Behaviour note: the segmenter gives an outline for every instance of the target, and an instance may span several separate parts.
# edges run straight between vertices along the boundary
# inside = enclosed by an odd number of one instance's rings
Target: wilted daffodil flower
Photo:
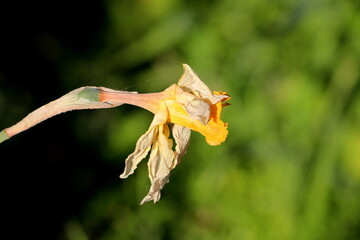
[[[61,112],[76,109],[114,107],[123,104],[130,104],[138,106],[148,110],[154,113],[154,118],[148,130],[138,140],[136,146],[135,151],[127,157],[125,164],[125,170],[119,177],[125,178],[132,174],[141,160],[145,158],[150,153],[148,162],[149,176],[151,183],[151,187],[149,192],[142,201],[141,204],[152,200],[155,204],[160,198],[160,191],[169,180],[170,172],[180,161],[181,157],[186,153],[190,137],[191,129],[200,133],[205,137],[208,144],[213,145],[218,145],[225,141],[228,133],[227,124],[220,120],[221,111],[223,106],[228,105],[223,102],[231,98],[224,92],[212,92],[197,76],[188,65],[184,64],[184,72],[179,81],[178,84],[174,84],[162,92],[157,93],[141,94],[134,92],[130,92],[118,91],[101,87],[87,87],[78,89],[73,91],[59,99],[41,108],[51,109],[51,104],[59,105],[58,100],[66,97],[66,101],[63,101],[65,106],[61,106]],[[10,128],[3,130],[0,134],[4,140],[26,129],[15,129],[17,125],[30,127],[43,120],[40,120],[35,123],[23,123],[27,118]],[[175,142],[175,148],[171,138],[170,140],[170,131]],[[28,115],[34,115],[39,109]],[[50,117],[46,115],[44,120]]]
[[[152,184],[148,195],[143,199],[141,203],[152,200],[156,203],[160,198],[160,191],[168,181],[170,172],[179,162],[181,158],[186,152],[190,136],[190,129],[199,132],[204,135],[209,145],[218,145],[226,139],[228,133],[227,124],[220,120],[220,116],[224,101],[230,98],[223,92],[212,92],[196,75],[189,66],[184,64],[184,73],[177,84],[172,85],[164,91],[159,93],[141,94],[135,94],[125,102],[120,94],[104,93],[100,95],[101,101],[115,103],[120,101],[142,107],[154,113],[154,118],[147,132],[141,136],[136,145],[135,151],[126,159],[126,164],[124,172],[119,177],[125,178],[134,172],[139,162],[151,151],[148,162],[149,176]],[[169,139],[170,133],[170,128],[176,144],[175,151],[173,151],[173,141]],[[168,123],[173,123],[169,128]]]

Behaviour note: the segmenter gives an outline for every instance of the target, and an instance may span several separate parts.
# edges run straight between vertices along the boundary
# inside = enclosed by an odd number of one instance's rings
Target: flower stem
[[[0,143],[5,140],[21,132],[26,130],[47,119],[54,116],[68,111],[84,109],[91,109],[110,108],[118,106],[123,103],[118,102],[114,103],[102,102],[99,101],[100,92],[107,91],[115,91],[107,88],[97,87],[82,87],[72,91],[65,95],[37,109],[29,114],[23,119],[14,125],[10,127],[3,130],[0,134]]]
[[[143,108],[155,114],[158,110],[161,101],[164,97],[164,92],[156,93],[141,94],[126,92],[112,92],[102,91],[100,94],[100,102],[117,103],[119,102],[136,106]]]

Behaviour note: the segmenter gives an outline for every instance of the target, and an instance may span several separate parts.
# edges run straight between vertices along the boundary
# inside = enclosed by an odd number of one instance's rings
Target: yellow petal
[[[222,108],[222,102],[219,102],[210,106],[210,119],[206,125],[200,121],[193,118],[186,110],[183,105],[174,100],[166,100],[166,105],[168,109],[169,113],[168,121],[189,128],[193,130],[201,133],[205,137],[208,144],[213,145],[218,145],[225,141],[228,133],[227,124],[220,120],[220,116]]]
[[[176,101],[185,107],[185,109],[189,114],[192,118],[201,121],[204,125],[208,122],[210,114],[210,107],[208,102],[201,100],[191,93],[185,91],[180,87],[176,85],[173,91],[171,97],[170,97],[165,100],[174,100]]]

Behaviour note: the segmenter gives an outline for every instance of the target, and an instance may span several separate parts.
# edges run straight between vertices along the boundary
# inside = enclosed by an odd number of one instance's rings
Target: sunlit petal
[[[146,157],[151,147],[151,143],[152,145],[155,139],[156,141],[156,136],[158,133],[158,126],[165,123],[168,116],[168,113],[166,108],[163,103],[161,108],[161,110],[155,116],[150,127],[146,133],[141,136],[137,142],[136,147],[134,152],[128,156],[125,162],[125,167],[124,171],[120,176],[120,178],[125,178],[134,172],[135,168],[136,169],[139,162]]]
[[[186,64],[183,64],[184,73],[183,74],[180,79],[178,83],[178,87],[179,86],[184,90],[191,93],[199,99],[204,100],[209,103],[214,104],[228,97],[229,96],[218,95],[220,94],[214,94],[205,83],[202,82],[196,74],[191,68],[191,67]]]
[[[189,143],[190,138],[191,134],[191,130],[189,128],[176,124],[174,124],[172,128],[172,133],[176,144],[175,151],[175,157],[172,168],[173,168],[179,163],[180,163],[182,156],[186,154]]]
[[[149,177],[151,181],[151,187],[146,197],[142,200],[141,204],[147,201],[152,201],[157,202],[160,198],[161,194],[160,192],[163,187],[168,181],[170,173],[171,167],[173,164],[174,157],[174,153],[172,150],[172,146],[173,144],[171,139],[168,139],[169,135],[169,130],[167,124],[165,124],[158,127],[159,130],[157,140],[153,145],[152,149],[148,163],[149,173]]]
[[[179,80],[178,85],[179,86],[181,87],[186,91],[191,93],[200,99],[208,99],[210,102],[213,96],[212,92],[208,87],[208,86],[201,81],[191,68],[187,64],[183,64],[184,73],[183,74]]]
[[[169,113],[169,117],[168,121],[173,123],[178,124],[191,129],[200,133],[206,137],[207,144],[214,145],[218,145],[225,141],[228,133],[227,124],[220,120],[220,115],[222,108],[222,103],[220,102],[211,106],[211,112],[209,122],[205,125],[201,122],[199,120],[195,120],[192,116],[188,114],[184,107],[176,101],[172,100],[168,100],[166,103]]]
[[[129,155],[125,161],[125,167],[124,171],[120,176],[120,178],[125,178],[127,177],[134,172],[137,167],[138,163],[147,156],[148,153],[154,140],[154,136],[156,135],[157,130],[158,130],[156,126],[152,126],[146,133],[141,136],[137,142],[135,150],[133,153]]]

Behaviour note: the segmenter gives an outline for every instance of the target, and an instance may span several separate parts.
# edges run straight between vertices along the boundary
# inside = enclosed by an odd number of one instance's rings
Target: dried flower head
[[[212,92],[198,77],[188,65],[184,64],[184,72],[177,84],[173,84],[162,92],[157,93],[139,94],[135,92],[118,91],[102,87],[84,87],[74,90],[60,98],[43,106],[31,113],[15,125],[0,132],[0,142],[5,140],[55,115],[72,110],[81,109],[88,109],[109,108],[119,106],[123,104],[130,104],[144,108],[154,113],[154,118],[148,130],[137,140],[135,151],[126,158],[124,172],[119,176],[124,179],[134,172],[140,162],[150,153],[148,162],[149,176],[152,184],[149,191],[140,204],[152,200],[155,204],[161,197],[160,191],[169,180],[170,172],[180,161],[182,156],[186,153],[190,138],[191,130],[201,133],[209,145],[218,145],[225,141],[228,133],[227,124],[221,121],[220,117],[223,106],[228,105],[223,102],[231,98],[224,92]],[[170,135],[170,131],[175,142],[175,147]]]
[[[220,116],[224,101],[230,98],[225,92],[212,92],[197,76],[188,65],[184,65],[184,73],[177,84],[174,84],[161,93],[147,94],[136,94],[130,103],[147,109],[155,114],[154,118],[147,132],[141,136],[136,145],[135,151],[126,159],[126,164],[124,172],[119,177],[125,178],[132,174],[137,167],[138,163],[147,156],[148,152],[151,151],[148,163],[149,177],[151,181],[151,186],[150,190],[141,203],[152,200],[156,203],[160,198],[160,191],[169,179],[170,171],[179,163],[181,158],[186,152],[190,137],[191,130],[197,131],[204,135],[209,145],[218,145],[226,139],[228,133],[227,124],[220,120]],[[117,102],[115,96],[102,96],[103,101]],[[169,139],[171,127],[173,135],[176,144],[175,151],[173,149],[173,141]],[[168,123],[173,123],[169,129]]]

